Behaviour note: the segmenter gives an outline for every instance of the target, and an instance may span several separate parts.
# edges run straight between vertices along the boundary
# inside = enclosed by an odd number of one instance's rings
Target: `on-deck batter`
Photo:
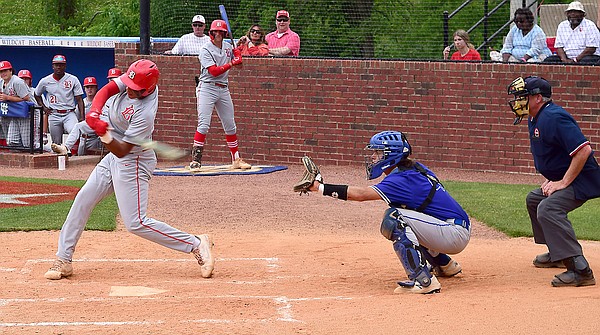
[[[77,195],[61,230],[56,261],[44,277],[55,280],[72,275],[72,257],[77,243],[95,205],[106,196],[114,192],[121,216],[128,231],[146,239],[175,250],[194,254],[201,268],[201,276],[207,278],[212,275],[215,260],[212,254],[213,243],[208,235],[195,236],[172,227],[167,224],[146,216],[148,198],[149,182],[156,164],[156,156],[153,150],[143,149],[139,146],[140,141],[151,140],[158,106],[158,86],[159,70],[153,62],[143,59],[132,63],[127,72],[105,86],[96,94],[90,111],[86,116],[86,122],[93,129],[110,152],[94,169],[85,184]],[[106,107],[106,116],[101,116],[101,111],[109,97],[115,96]]]
[[[232,169],[250,169],[251,165],[245,162],[240,156],[238,149],[238,143],[233,104],[228,87],[228,72],[234,66],[242,64],[241,50],[233,49],[231,44],[224,41],[227,31],[227,26],[224,20],[214,20],[211,25],[209,33],[212,43],[206,43],[200,52],[199,58],[201,66],[201,72],[198,85],[196,89],[198,117],[198,126],[194,136],[194,141],[192,151],[192,160],[189,166],[191,170],[200,170],[204,145],[211,121],[212,111],[216,110],[225,132],[227,145],[231,153],[232,163]]]

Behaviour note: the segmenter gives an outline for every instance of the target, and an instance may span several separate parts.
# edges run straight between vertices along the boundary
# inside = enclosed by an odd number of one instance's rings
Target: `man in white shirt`
[[[204,34],[205,26],[205,18],[201,15],[195,15],[192,20],[192,24],[193,32],[184,35],[180,38],[172,49],[164,52],[168,54],[193,55],[199,55],[200,51],[204,44],[210,41],[210,37]]]
[[[543,61],[546,63],[577,63],[589,65],[597,64],[600,60],[600,33],[595,23],[585,18],[586,14],[584,7],[578,0],[570,3],[568,7],[565,11],[567,19],[559,24],[556,35],[555,47],[556,47],[556,55],[549,56]]]

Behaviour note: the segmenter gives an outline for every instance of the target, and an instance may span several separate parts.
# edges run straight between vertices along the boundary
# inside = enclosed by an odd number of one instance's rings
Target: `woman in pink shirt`
[[[457,51],[451,55],[451,60],[467,61],[472,60],[481,60],[480,54],[475,50],[474,46],[470,42],[469,36],[467,32],[463,30],[457,30],[454,34],[454,46],[456,47]],[[450,45],[443,50],[444,60],[447,60],[450,52]]]
[[[241,51],[242,56],[250,55],[257,56],[267,56],[269,53],[269,48],[265,40],[264,32],[260,25],[253,25],[248,31],[246,35],[241,37],[238,41],[237,45],[237,49]]]

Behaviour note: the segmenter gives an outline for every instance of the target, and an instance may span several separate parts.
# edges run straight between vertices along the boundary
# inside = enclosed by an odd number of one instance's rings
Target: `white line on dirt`
[[[142,321],[123,321],[91,322],[45,322],[23,323],[0,323],[0,327],[42,327],[67,326],[91,326],[89,325],[98,326],[133,325],[145,325],[160,324],[165,322],[159,320],[154,322]]]

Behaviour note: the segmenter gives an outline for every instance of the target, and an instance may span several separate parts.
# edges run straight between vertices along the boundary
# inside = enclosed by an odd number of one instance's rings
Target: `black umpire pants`
[[[582,248],[577,239],[572,225],[567,216],[569,212],[583,205],[587,201],[575,199],[574,190],[572,186],[566,188],[553,193],[548,197],[543,194],[540,188],[535,189],[527,195],[526,202],[528,211],[531,221],[535,244],[546,244],[550,253],[551,261],[557,261],[574,256],[583,255]]]

